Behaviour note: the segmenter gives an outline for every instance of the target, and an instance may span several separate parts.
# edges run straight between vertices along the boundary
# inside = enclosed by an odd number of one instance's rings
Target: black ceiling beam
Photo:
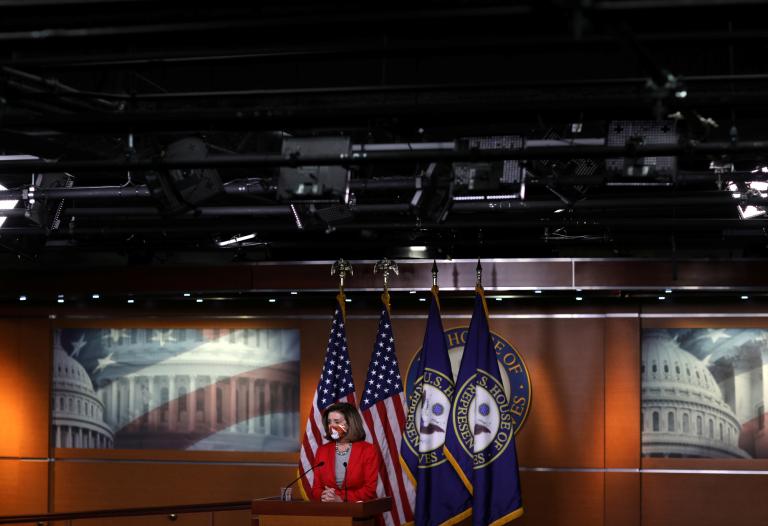
[[[65,172],[86,172],[110,170],[130,171],[163,170],[195,168],[320,166],[366,166],[395,163],[497,161],[508,160],[563,159],[593,158],[597,159],[666,156],[702,157],[711,156],[768,156],[768,141],[712,142],[683,141],[679,144],[657,145],[598,146],[561,146],[484,150],[467,149],[445,150],[384,151],[358,152],[341,155],[324,155],[308,156],[268,154],[213,155],[201,160],[165,160],[159,159],[129,160],[119,159],[108,161],[99,160],[46,162],[42,161],[0,161],[0,173],[26,172],[42,173]]]

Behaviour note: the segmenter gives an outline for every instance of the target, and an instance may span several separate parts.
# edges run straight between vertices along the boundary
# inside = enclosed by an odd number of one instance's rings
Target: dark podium
[[[277,498],[258,500],[252,501],[252,525],[265,526],[309,525],[314,526],[373,526],[375,522],[375,516],[391,509],[391,496],[367,501],[356,502],[328,503],[298,500],[288,501],[282,501]]]

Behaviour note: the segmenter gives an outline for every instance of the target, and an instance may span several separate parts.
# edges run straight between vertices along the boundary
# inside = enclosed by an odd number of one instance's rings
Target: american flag
[[[324,428],[322,419],[323,411],[329,406],[337,402],[346,402],[355,405],[355,389],[352,375],[346,335],[344,316],[344,294],[337,296],[337,304],[333,319],[325,355],[325,360],[306,425],[305,433],[301,443],[299,462],[299,473],[304,472],[312,468],[316,463],[315,457],[318,447],[327,441],[324,437]],[[310,494],[315,474],[309,471],[300,481],[300,487],[307,499]]]
[[[393,500],[393,510],[384,514],[384,521],[389,526],[396,526],[413,521],[413,512],[415,493],[411,480],[404,474],[401,466],[399,453],[405,422],[405,410],[403,386],[395,350],[395,342],[386,300],[385,299],[380,318],[377,336],[370,362],[360,406],[368,440],[378,447],[382,460],[377,490],[377,496],[391,496]]]

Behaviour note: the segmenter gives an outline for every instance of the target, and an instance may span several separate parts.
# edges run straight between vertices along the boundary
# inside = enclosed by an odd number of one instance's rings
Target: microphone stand
[[[346,461],[342,463],[345,469],[344,474],[344,482],[343,486],[344,494],[344,502],[347,502],[347,484],[346,480],[347,470],[347,463]]]
[[[319,467],[322,467],[325,463],[324,461],[320,461],[320,462],[313,466],[303,472],[287,486],[283,490],[281,496],[281,500],[285,500],[285,495],[288,489],[299,480],[307,474]]]

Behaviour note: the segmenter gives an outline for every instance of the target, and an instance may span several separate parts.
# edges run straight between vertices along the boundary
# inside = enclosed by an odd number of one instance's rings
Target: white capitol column
[[[147,388],[148,400],[145,402],[149,413],[148,416],[148,424],[150,430],[156,430],[158,426],[159,415],[159,411],[153,409],[157,407],[156,398],[156,390],[155,383],[158,377],[154,375],[147,377]]]
[[[734,371],[734,398],[735,412],[737,419],[741,425],[754,418],[751,396],[751,374],[748,363],[744,360],[735,359],[733,363]]]
[[[255,379],[248,377],[248,396],[247,413],[246,418],[247,416],[248,427],[247,432],[250,434],[254,433],[255,429],[256,401]]]
[[[228,420],[225,424],[229,426],[230,432],[235,433],[237,430],[237,423],[238,387],[237,376],[229,377],[229,411]]]
[[[109,404],[104,407],[106,413],[104,420],[113,427],[118,427],[119,419],[119,413],[117,400],[118,398],[118,385],[119,381],[117,379],[113,379],[109,387]]]
[[[189,382],[187,398],[188,416],[187,431],[192,432],[195,428],[197,407],[196,406],[197,402],[196,383],[194,374],[189,374]]]
[[[179,403],[176,391],[176,374],[168,375],[168,393],[169,393],[167,405],[168,409],[168,429],[171,431],[175,431],[179,412]]]
[[[135,402],[136,384],[137,380],[135,376],[130,376],[128,379],[128,390],[127,394],[128,398],[128,414],[125,419],[125,424],[131,421],[136,417],[135,408]]]
[[[264,420],[264,431],[267,435],[271,434],[271,425],[273,417],[272,412],[272,395],[271,382],[265,380],[264,385],[264,400],[263,413],[265,417]]]
[[[208,390],[208,394],[206,402],[206,418],[205,420],[211,432],[215,432],[217,425],[217,387],[215,378],[211,376],[210,378],[211,382],[206,388]]]

